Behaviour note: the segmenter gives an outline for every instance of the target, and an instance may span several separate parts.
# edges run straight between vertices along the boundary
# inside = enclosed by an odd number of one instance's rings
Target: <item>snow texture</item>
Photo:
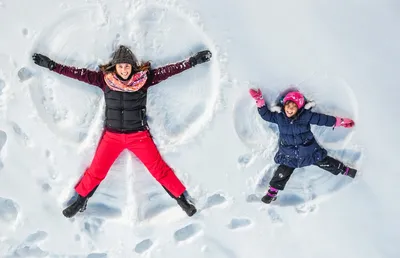
[[[400,5],[396,0],[376,1],[265,1],[123,0],[0,1],[0,154],[0,257],[63,257],[108,258],[121,257],[228,258],[261,257],[280,258],[400,258],[400,222],[398,156],[399,136],[398,107],[400,54],[399,17]],[[121,154],[89,203],[86,211],[68,220],[60,212],[74,197],[74,186],[92,159],[102,132],[105,102],[101,90],[56,74],[33,63],[30,55],[36,52],[46,55],[59,63],[96,70],[99,64],[106,63],[119,44],[129,45],[140,60],[150,60],[153,68],[181,60],[207,48],[214,54],[211,62],[199,65],[150,88],[148,96],[148,113],[152,135],[164,158],[184,183],[199,212],[189,218],[165,192],[136,157],[126,150]],[[355,119],[354,129],[311,127],[318,142],[334,157],[360,170],[356,179],[332,175],[314,166],[296,169],[286,188],[270,206],[260,201],[277,166],[273,161],[278,141],[277,127],[262,120],[247,90],[252,87],[261,89],[268,106],[273,107],[282,93],[290,88],[300,89],[315,104],[313,111]]]

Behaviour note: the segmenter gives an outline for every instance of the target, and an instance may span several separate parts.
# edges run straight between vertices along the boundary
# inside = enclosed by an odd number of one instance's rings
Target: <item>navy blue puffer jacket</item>
[[[333,126],[336,121],[335,117],[323,114],[312,112],[311,110],[302,108],[298,112],[293,118],[288,118],[283,110],[280,113],[276,112],[271,112],[266,105],[258,109],[258,112],[264,120],[277,124],[279,128],[279,149],[274,158],[276,163],[295,168],[307,166],[311,165],[323,159],[327,156],[327,151],[319,146],[315,139],[310,126],[312,124],[323,126]]]

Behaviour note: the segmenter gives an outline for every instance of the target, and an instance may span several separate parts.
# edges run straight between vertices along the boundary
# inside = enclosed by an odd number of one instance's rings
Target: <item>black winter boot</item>
[[[352,178],[355,178],[357,171],[356,169],[348,168],[350,167],[345,167],[343,172],[341,173],[344,175],[348,176]]]
[[[277,196],[278,190],[272,187],[270,187],[266,195],[262,197],[261,201],[267,204],[271,203],[271,202],[276,200],[277,198]]]
[[[68,218],[70,218],[74,216],[79,212],[83,212],[86,208],[88,199],[87,197],[83,197],[78,194],[78,195],[77,199],[73,203],[63,210],[63,215]]]
[[[184,193],[177,198],[176,199],[178,204],[186,213],[189,217],[193,216],[197,211],[194,205],[188,202],[188,201],[184,195]]]

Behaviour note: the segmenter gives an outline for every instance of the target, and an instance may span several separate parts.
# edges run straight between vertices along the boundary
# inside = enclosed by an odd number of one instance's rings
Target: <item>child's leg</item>
[[[271,190],[282,190],[284,189],[286,184],[288,181],[294,170],[295,169],[284,165],[280,165],[275,172],[273,177],[270,182],[271,189],[272,187],[273,189]]]
[[[315,165],[335,175],[341,174],[349,176],[353,178],[354,178],[357,172],[357,170],[350,168],[346,166],[341,162],[329,156],[327,156],[327,157],[320,161],[319,161],[313,165]]]
[[[283,190],[294,170],[295,169],[284,165],[280,165],[275,172],[273,177],[270,182],[270,186],[265,196],[261,199],[263,203],[267,203],[267,204],[276,199],[277,194],[279,190]]]

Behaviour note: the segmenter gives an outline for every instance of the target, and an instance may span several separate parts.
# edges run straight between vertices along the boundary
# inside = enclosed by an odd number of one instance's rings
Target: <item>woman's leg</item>
[[[83,197],[88,196],[100,183],[106,176],[109,170],[112,165],[124,148],[123,135],[121,134],[117,134],[106,131],[101,139],[91,164],[89,168],[85,172],[83,176],[79,182],[75,187],[76,192]]]
[[[156,180],[170,192],[173,196],[178,197],[182,195],[185,190],[185,187],[177,177],[173,171],[166,163],[162,158],[148,131],[145,131],[127,135],[127,148],[135,154],[141,162],[145,165],[148,170]]]

